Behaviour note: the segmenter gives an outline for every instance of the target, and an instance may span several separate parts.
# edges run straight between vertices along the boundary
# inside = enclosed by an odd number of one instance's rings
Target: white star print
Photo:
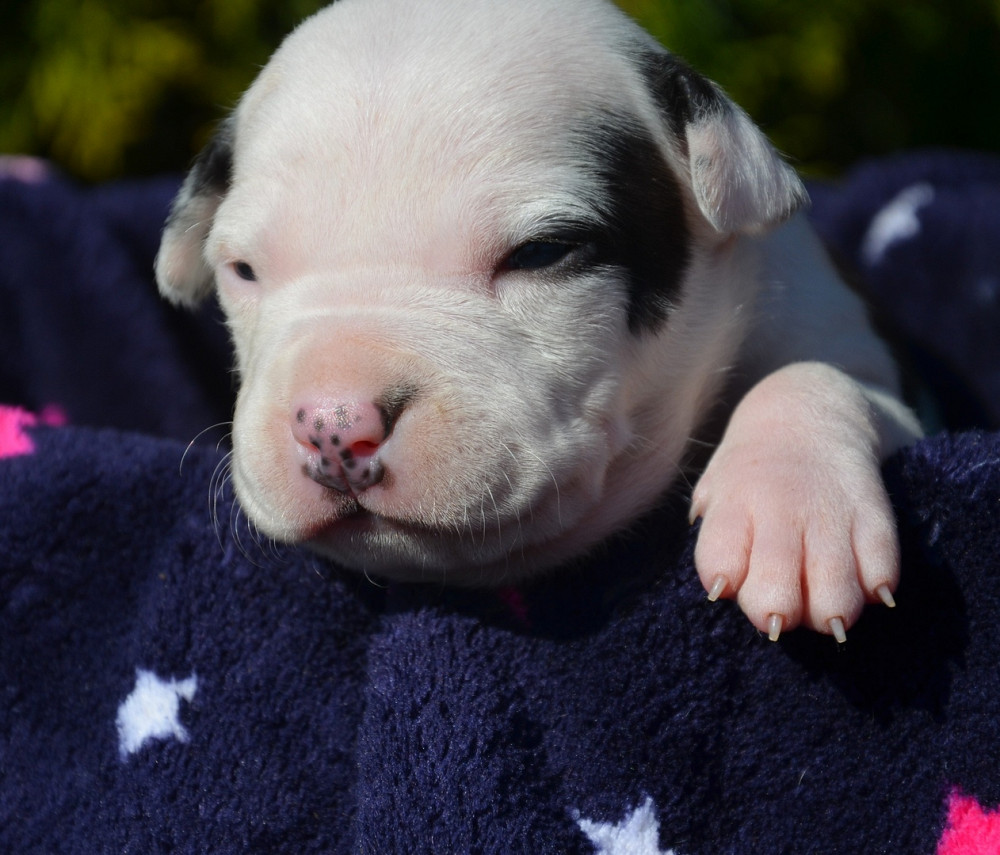
[[[926,183],[918,183],[906,188],[880,210],[872,219],[862,244],[862,254],[869,267],[881,263],[890,247],[899,242],[913,238],[920,233],[921,225],[918,215],[919,210],[934,201],[935,195],[934,187]]]
[[[118,732],[120,756],[124,759],[136,752],[148,741],[154,739],[164,740],[173,738],[185,744],[191,737],[179,720],[180,700],[192,701],[197,689],[197,677],[193,675],[184,681],[173,680],[165,681],[152,672],[137,668],[135,688],[119,707],[116,722]]]
[[[659,825],[653,800],[647,797],[646,801],[625,817],[621,823],[597,823],[577,816],[577,823],[581,829],[597,847],[597,855],[675,855],[672,849],[664,853],[659,847]]]

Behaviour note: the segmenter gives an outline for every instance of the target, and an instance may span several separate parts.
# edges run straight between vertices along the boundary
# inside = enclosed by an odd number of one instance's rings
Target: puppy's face
[[[351,567],[382,575],[473,583],[500,581],[582,551],[644,510],[674,478],[686,446],[740,340],[739,308],[755,285],[734,235],[763,229],[787,216],[801,200],[801,187],[745,117],[714,88],[661,50],[609,5],[551,0],[453,3],[340,0],[288,38],[192,171],[175,205],[158,261],[160,287],[175,300],[194,302],[215,283],[235,341],[241,385],[234,421],[233,478],[242,507],[261,531],[280,540],[305,543]]]

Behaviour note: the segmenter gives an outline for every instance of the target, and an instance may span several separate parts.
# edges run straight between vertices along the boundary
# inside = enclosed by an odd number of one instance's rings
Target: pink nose
[[[380,450],[391,429],[391,419],[385,408],[373,402],[344,401],[331,404],[303,403],[293,409],[292,434],[304,451],[304,472],[317,483],[342,493],[356,494],[380,482],[386,472],[380,457]]]

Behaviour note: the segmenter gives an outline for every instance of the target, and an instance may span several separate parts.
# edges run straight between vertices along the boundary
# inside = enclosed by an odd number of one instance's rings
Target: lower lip
[[[306,536],[306,540],[333,543],[349,538],[366,535],[381,534],[407,535],[423,538],[433,535],[433,530],[417,525],[384,517],[358,507],[356,509],[335,520],[326,522],[318,526]]]
[[[336,536],[370,532],[379,524],[378,518],[369,512],[359,508],[331,521],[325,522],[319,526],[307,539],[322,539],[331,535]]]

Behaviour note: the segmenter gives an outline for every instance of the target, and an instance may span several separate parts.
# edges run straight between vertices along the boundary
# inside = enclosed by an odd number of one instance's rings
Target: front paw
[[[735,598],[753,624],[772,638],[800,624],[843,640],[845,630],[855,623],[867,601],[891,604],[899,573],[899,551],[894,516],[879,470],[877,439],[863,398],[837,385],[817,391],[783,381],[752,390],[736,410],[724,438],[693,492],[691,518],[703,519],[694,557],[699,575],[711,598]]]

